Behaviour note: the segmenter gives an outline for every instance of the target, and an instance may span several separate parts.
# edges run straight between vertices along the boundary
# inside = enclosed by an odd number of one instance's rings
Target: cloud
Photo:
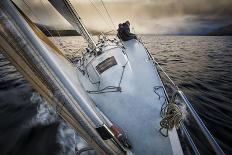
[[[115,2],[110,2],[106,3],[106,5],[111,14],[115,22],[118,23],[129,19],[134,27],[137,33],[143,33],[166,34],[204,34],[220,26],[232,23],[232,10],[231,8],[232,4],[232,0],[167,0],[161,0],[139,1],[136,3],[128,0],[128,1],[113,3]],[[82,14],[86,19],[91,18],[91,14],[88,15],[88,11],[83,10],[88,6],[79,5],[80,12],[86,12]],[[92,16],[91,24],[87,25],[94,25],[94,16]],[[78,8],[78,5],[75,6]],[[100,5],[96,7],[100,7]]]
[[[232,23],[232,0],[142,0],[104,0],[106,6],[115,25],[126,20],[130,20],[137,33],[171,34],[199,34],[206,33],[220,26]],[[79,1],[70,0],[79,13],[87,27],[93,30],[100,31],[108,31],[114,28],[104,8],[99,0],[77,0]],[[55,10],[46,0],[36,0],[32,1],[28,0],[23,0],[31,4],[34,12],[41,17],[41,20],[39,21],[34,18],[35,21],[44,23],[42,24],[63,28],[72,28]],[[31,17],[31,14],[22,2],[16,1]],[[41,6],[41,1],[44,3],[45,7]]]
[[[232,5],[232,1],[230,0],[167,0],[163,2],[158,2],[158,4],[156,0],[154,0],[149,3],[147,3],[143,6],[140,6],[144,9],[152,16],[150,17],[167,17],[179,15],[196,15],[203,16],[207,15],[218,16],[227,16],[227,17],[232,15],[232,11],[231,7]]]

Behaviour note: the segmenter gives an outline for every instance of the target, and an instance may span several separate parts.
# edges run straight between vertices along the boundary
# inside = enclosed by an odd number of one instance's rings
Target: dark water
[[[59,119],[53,107],[51,107],[36,93],[22,76],[10,63],[0,52],[0,155],[45,155],[66,154],[70,155],[74,154],[75,144],[74,140],[75,136],[74,137],[75,132],[66,125],[63,121]]]
[[[142,38],[148,48],[173,79],[177,85],[181,88],[191,101],[193,105],[209,129],[223,148],[227,154],[232,154],[232,78],[232,37],[222,37],[176,36],[144,36]],[[73,142],[72,138],[73,131],[64,125],[57,117],[54,111],[45,104],[38,96],[30,86],[18,72],[10,64],[1,54],[0,57],[0,147],[1,154],[49,154],[73,154]],[[65,50],[66,54],[73,55],[77,53],[80,47],[85,45],[83,40],[78,37],[65,37],[61,38],[56,38],[62,42],[60,46]],[[191,118],[189,118],[189,128],[194,139],[198,140],[198,146],[204,146],[204,141],[199,140],[199,135],[197,131],[194,127],[194,123],[191,123]],[[73,54],[68,52],[74,51]]]
[[[232,154],[232,77],[232,37],[185,37],[181,36],[175,37],[151,37],[153,36],[145,38],[148,48],[162,65],[176,83],[184,92],[189,98],[194,107],[200,115],[208,128],[217,139],[227,154]],[[193,127],[192,132],[195,136],[198,135]],[[194,126],[192,123],[189,127]],[[198,142],[203,145],[205,143]]]

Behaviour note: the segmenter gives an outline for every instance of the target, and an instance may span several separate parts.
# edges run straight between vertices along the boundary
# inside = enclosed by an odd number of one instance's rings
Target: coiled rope
[[[81,149],[77,151],[76,150],[76,155],[80,155],[85,152],[87,151],[91,151],[95,150],[91,147],[86,147]]]
[[[164,115],[161,121],[160,120],[160,125],[161,127],[159,131],[160,131],[161,135],[165,136],[163,137],[168,137],[168,130],[172,129],[174,126],[178,129],[180,125],[180,123],[182,119],[182,114],[180,109],[178,105],[174,103],[169,103],[169,105],[168,103],[164,109],[163,108],[164,112]],[[166,132],[162,131],[166,129]]]

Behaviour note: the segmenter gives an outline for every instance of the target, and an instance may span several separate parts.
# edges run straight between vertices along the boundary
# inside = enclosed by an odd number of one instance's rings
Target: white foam
[[[53,107],[46,102],[37,92],[33,92],[33,93],[30,99],[33,104],[38,104],[37,111],[35,118],[33,118],[30,124],[30,126],[35,126],[39,124],[47,125],[55,122],[58,121],[60,122],[58,129],[57,136],[57,141],[60,145],[61,149],[59,153],[61,155],[73,155],[76,153],[75,150],[76,148],[80,149],[88,146],[88,145],[75,131],[75,130],[68,126],[59,116],[56,112],[54,107]]]
[[[42,124],[49,124],[54,122],[58,120],[58,116],[54,108],[50,105],[48,105],[48,103],[42,99],[42,98],[38,93],[34,92],[31,97],[30,99],[32,103],[37,104],[38,104],[36,117],[35,117],[33,121],[37,124],[37,123]]]

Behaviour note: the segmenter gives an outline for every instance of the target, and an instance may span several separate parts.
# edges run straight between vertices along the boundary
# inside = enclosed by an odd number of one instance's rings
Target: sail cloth
[[[28,18],[20,8],[13,2],[12,3],[23,17],[35,33],[38,37],[50,47],[56,52],[63,57],[65,57],[64,55],[57,46],[55,46],[53,42],[49,40],[45,34],[29,19],[31,18]]]
[[[93,50],[97,49],[96,48],[96,45],[94,41],[87,30],[86,29],[82,22],[80,17],[72,5],[69,0],[48,0],[57,11],[71,24],[78,33],[82,35],[84,39],[88,42],[89,47]]]

